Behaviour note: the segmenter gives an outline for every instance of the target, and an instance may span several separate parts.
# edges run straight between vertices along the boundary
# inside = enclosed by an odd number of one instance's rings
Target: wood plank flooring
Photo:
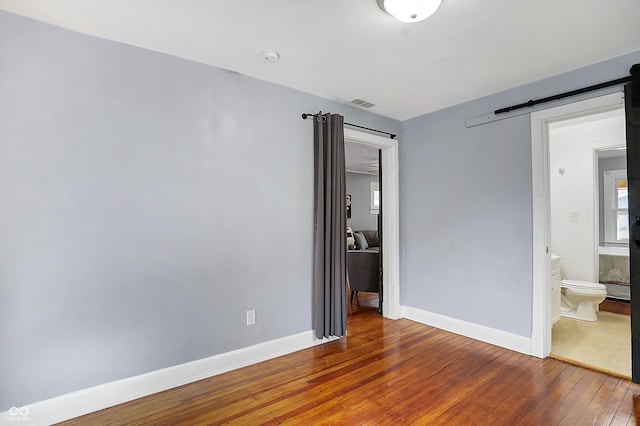
[[[307,425],[330,424],[385,425],[413,424],[480,425],[614,425],[637,424],[640,419],[639,386],[627,381],[552,359],[541,360],[406,320],[387,320],[376,314],[377,295],[359,293],[359,304],[349,307],[348,337],[177,388],[68,421],[66,425],[90,424],[111,425],[175,425],[264,424]]]

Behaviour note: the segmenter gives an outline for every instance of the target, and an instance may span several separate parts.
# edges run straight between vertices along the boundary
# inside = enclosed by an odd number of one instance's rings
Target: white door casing
[[[615,93],[543,110],[531,113],[532,186],[532,317],[531,354],[538,357],[543,358],[549,355],[551,348],[551,332],[550,255],[547,251],[551,241],[550,232],[549,139],[549,124],[555,122],[577,117],[590,115],[620,108],[623,104],[623,95],[621,91]]]
[[[383,315],[390,319],[397,319],[401,317],[399,293],[400,289],[399,276],[399,167],[398,140],[352,129],[344,128],[345,142],[355,143],[367,145],[383,151],[382,158],[382,194],[383,222],[382,226],[384,231],[383,244]]]

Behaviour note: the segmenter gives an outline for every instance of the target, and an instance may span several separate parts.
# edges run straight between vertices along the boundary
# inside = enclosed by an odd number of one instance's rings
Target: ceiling
[[[293,88],[344,103],[360,97],[375,104],[371,111],[400,121],[640,49],[640,28],[636,20],[640,13],[640,0],[444,0],[440,9],[427,20],[414,24],[402,24],[380,10],[375,0],[0,0],[0,8],[80,32],[190,59]],[[261,53],[267,50],[277,51],[281,57],[275,64],[265,61]]]
[[[372,146],[349,141],[345,141],[345,159],[346,171],[353,172],[377,175],[379,170],[378,153],[378,149]]]

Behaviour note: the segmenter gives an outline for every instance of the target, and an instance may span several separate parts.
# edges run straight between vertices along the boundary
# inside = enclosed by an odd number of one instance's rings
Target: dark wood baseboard
[[[624,301],[615,299],[611,299],[607,298],[599,306],[600,311],[615,313],[626,315],[630,315],[630,305],[629,301]]]

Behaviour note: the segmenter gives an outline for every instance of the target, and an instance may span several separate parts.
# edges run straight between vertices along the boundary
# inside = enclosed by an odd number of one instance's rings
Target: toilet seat
[[[606,294],[607,289],[605,285],[597,283],[583,281],[573,280],[565,280],[567,279],[561,281],[561,286],[577,293],[598,295],[602,294]]]

